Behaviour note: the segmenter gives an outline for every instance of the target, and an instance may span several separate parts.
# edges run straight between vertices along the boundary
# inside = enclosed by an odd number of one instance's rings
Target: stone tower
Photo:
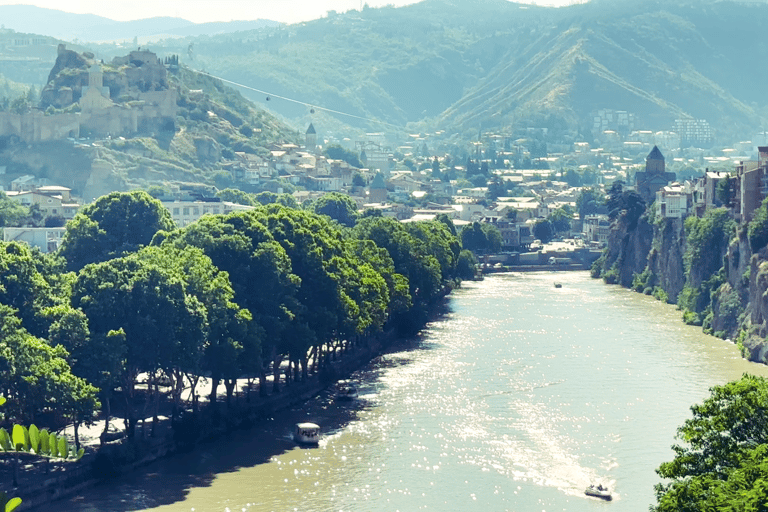
[[[654,146],[652,150],[646,158],[646,166],[645,171],[640,171],[635,174],[635,186],[636,190],[646,203],[651,204],[656,198],[656,192],[675,180],[676,176],[674,172],[666,172],[665,167],[665,158],[657,146]]]
[[[317,140],[316,130],[311,122],[305,134],[306,136],[306,140],[305,144],[308,151],[314,151],[316,148],[316,138]]]

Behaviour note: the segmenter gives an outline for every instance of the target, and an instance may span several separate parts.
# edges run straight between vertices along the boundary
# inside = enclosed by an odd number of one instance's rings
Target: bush
[[[662,288],[658,286],[657,286],[653,288],[653,294],[652,292],[653,297],[660,301],[667,303],[669,302],[669,297],[666,291]]]
[[[685,324],[689,325],[700,326],[702,325],[702,321],[699,315],[695,312],[689,310],[685,310],[683,314],[683,320]]]

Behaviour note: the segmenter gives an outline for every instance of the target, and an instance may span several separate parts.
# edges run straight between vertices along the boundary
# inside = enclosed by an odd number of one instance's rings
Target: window
[[[188,216],[189,214],[189,207],[184,207],[183,210],[183,214],[184,216]]]
[[[178,207],[174,207],[173,210],[173,215],[178,217],[180,210]]]

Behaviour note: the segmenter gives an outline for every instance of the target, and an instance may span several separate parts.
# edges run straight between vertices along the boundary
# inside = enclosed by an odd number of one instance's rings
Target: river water
[[[590,279],[586,272],[496,274],[480,282],[466,283],[449,298],[446,312],[422,333],[353,375],[361,397],[348,405],[336,403],[328,392],[299,408],[286,412],[254,428],[202,446],[197,451],[155,463],[134,474],[100,485],[49,509],[96,512],[139,510],[166,511],[503,511],[639,511],[654,503],[655,467],[671,458],[676,428],[690,417],[689,406],[708,397],[709,388],[740,377],[745,371],[768,376],[768,368],[742,360],[733,344],[702,334],[700,328],[683,325],[675,308],[631,291]],[[298,448],[289,440],[293,423],[308,420],[320,423],[324,437],[318,448]],[[585,486],[600,481],[616,493],[611,504],[583,495]]]

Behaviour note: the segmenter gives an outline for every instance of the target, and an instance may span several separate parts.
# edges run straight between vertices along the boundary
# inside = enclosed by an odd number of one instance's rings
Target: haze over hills
[[[235,32],[167,38],[148,45],[159,55],[178,54],[183,64],[250,87],[241,93],[302,127],[312,120],[331,128],[367,130],[390,129],[394,126],[416,130],[442,129],[468,135],[484,128],[504,132],[520,126],[548,128],[565,140],[591,138],[593,113],[603,108],[634,113],[636,129],[670,130],[677,118],[706,119],[713,128],[717,139],[727,143],[763,130],[762,120],[768,111],[761,86],[768,72],[761,64],[768,56],[768,45],[761,36],[768,9],[765,2],[732,2],[701,0],[678,2],[602,0],[556,9],[517,4],[503,0],[429,0],[405,7],[365,8],[304,23],[249,30],[225,23],[215,28]],[[131,23],[134,36],[143,27],[182,34],[195,28],[178,20],[160,18]],[[90,45],[96,56],[106,59],[125,52],[124,46]],[[67,17],[59,26],[77,26],[76,19]],[[86,16],[83,23],[92,27],[96,20]],[[340,117],[324,108],[349,114]]]
[[[12,29],[18,32],[41,34],[68,41],[78,40],[82,43],[105,41],[131,41],[135,38],[143,38],[177,36],[201,36],[278,26],[282,23],[269,20],[251,20],[224,22],[196,23],[178,17],[159,17],[130,21],[117,21],[107,18],[90,14],[74,14],[56,10],[27,5],[0,5],[0,19],[5,29]]]

